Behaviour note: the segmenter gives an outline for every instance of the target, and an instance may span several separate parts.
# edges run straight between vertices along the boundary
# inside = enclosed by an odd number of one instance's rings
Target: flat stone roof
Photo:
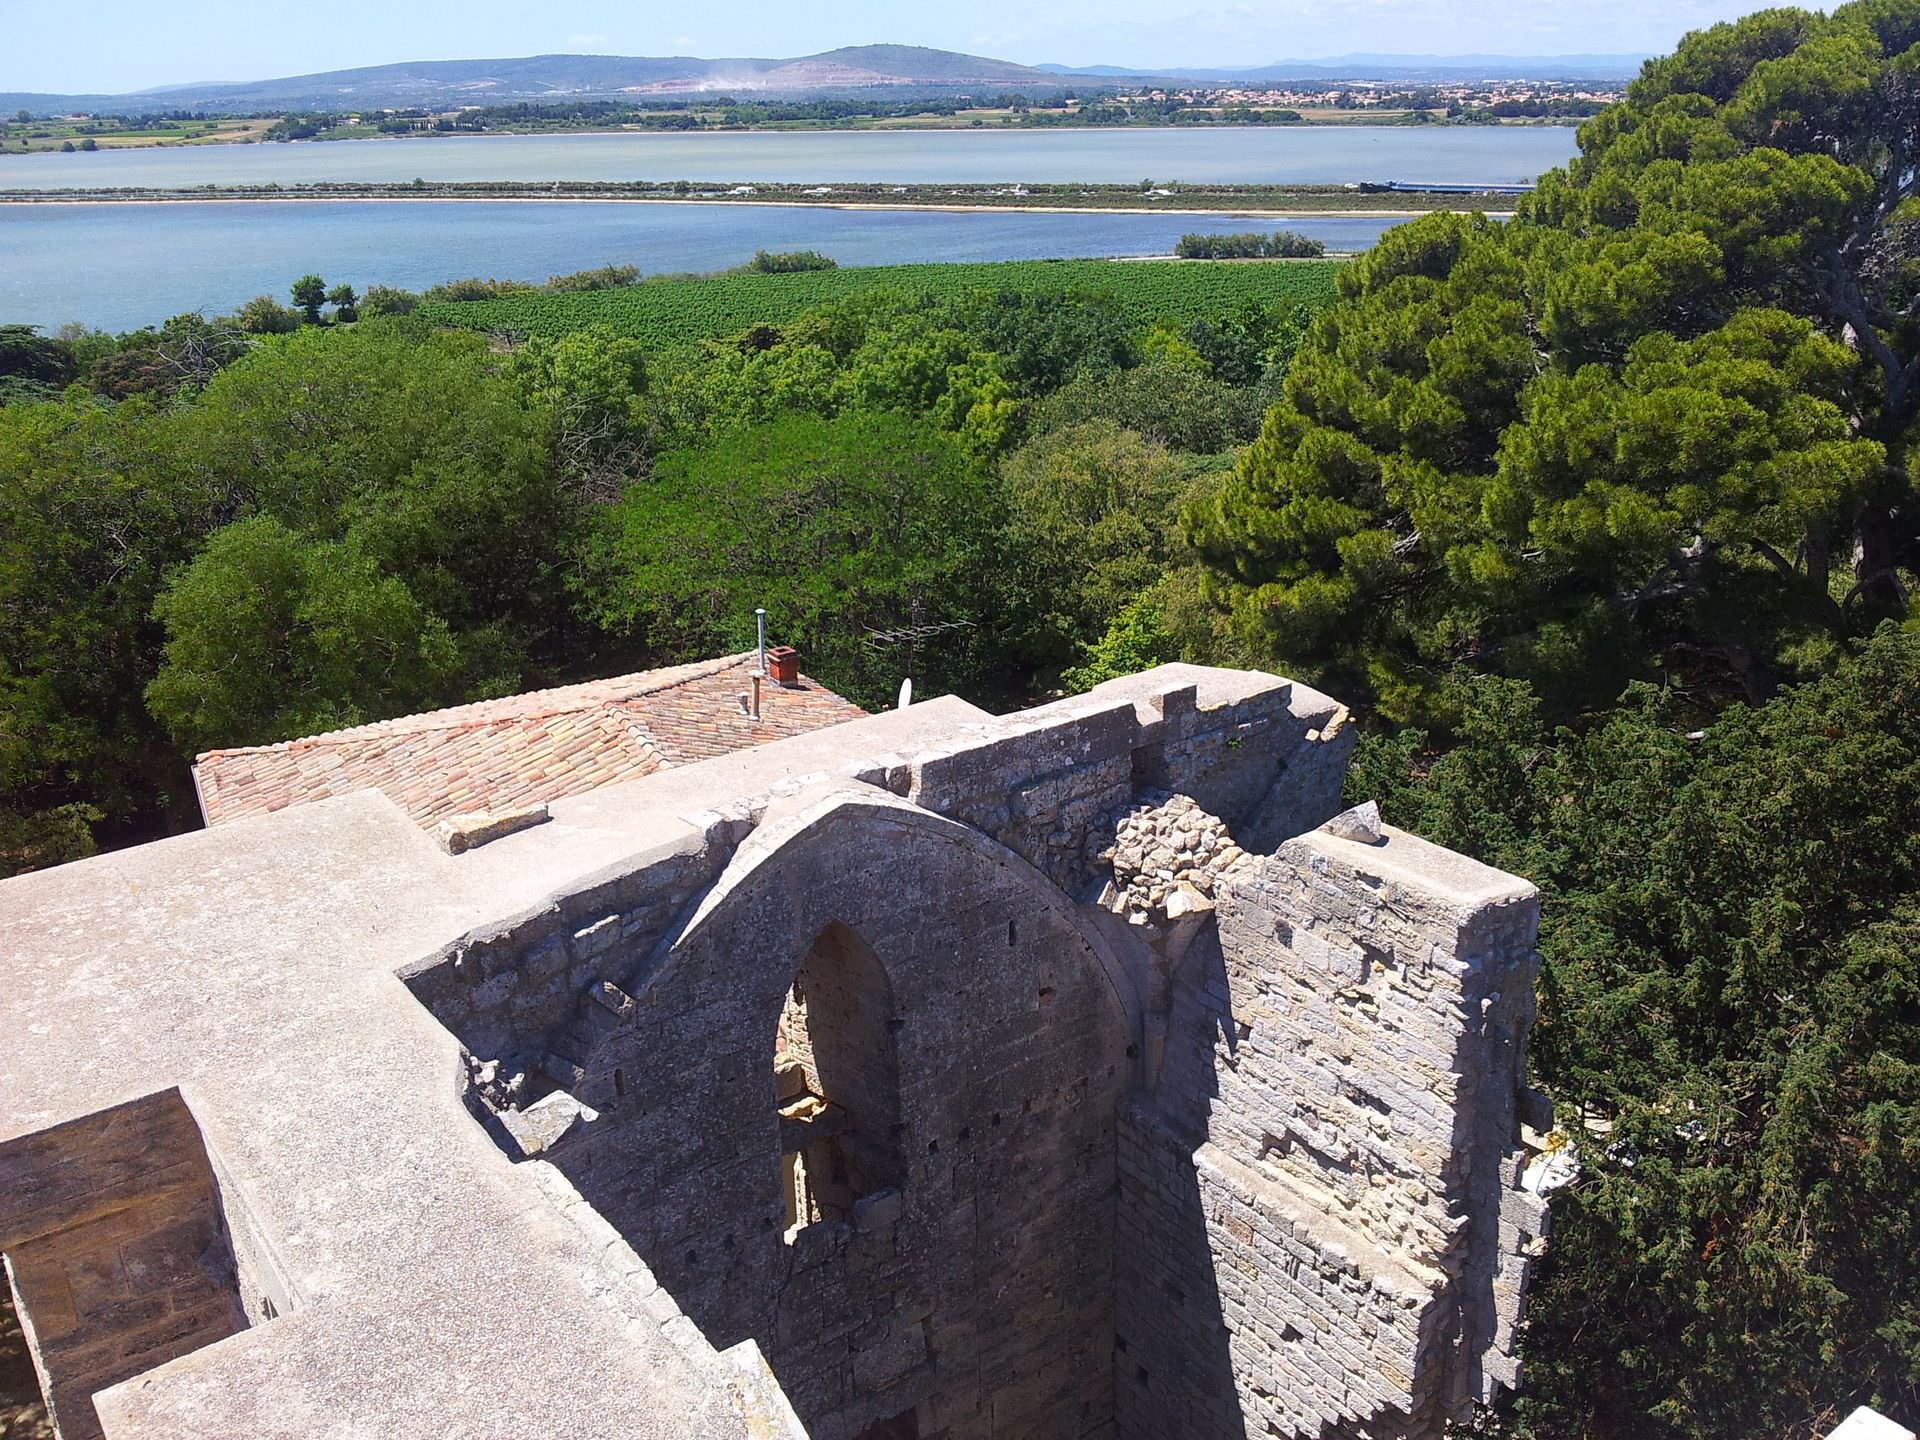
[[[568,1440],[706,1440],[774,1432],[741,1418],[734,1358],[715,1356],[685,1319],[660,1320],[649,1275],[625,1246],[554,1200],[557,1171],[508,1159],[461,1103],[462,1048],[402,982],[467,935],[500,929],[596,884],[705,847],[729,815],[840,776],[894,772],[917,756],[947,756],[1131,705],[1145,709],[1176,686],[1196,685],[1203,710],[1289,687],[1275,677],[1173,665],[1037,710],[997,718],[953,697],[831,726],[553,801],[551,821],[452,857],[388,794],[362,789],[0,883],[0,1143],[177,1086],[200,1129],[228,1201],[249,1215],[292,1302],[286,1312],[99,1395],[108,1436],[205,1437],[210,1427],[258,1440],[561,1436]],[[1325,697],[1293,689],[1294,714],[1334,713]]]
[[[575,1440],[748,1436],[725,1393],[731,1375],[655,1325],[609,1302],[624,1262],[554,1205],[536,1165],[513,1165],[462,1105],[460,1044],[410,993],[398,975],[467,934],[543,908],[552,898],[704,843],[714,802],[801,785],[870,756],[920,748],[990,718],[961,700],[940,700],[555,802],[551,822],[454,858],[383,794],[364,790],[0,882],[0,1143],[178,1085],[199,1125],[218,1173],[232,1178],[294,1296],[294,1309],[100,1395],[109,1435],[204,1436],[212,1414],[225,1432],[272,1440],[318,1437],[562,1436]]]
[[[1361,873],[1437,896],[1462,911],[1537,898],[1537,889],[1532,883],[1389,825],[1382,825],[1379,839],[1371,843],[1342,838],[1323,827],[1294,838],[1290,843],[1324,855]]]

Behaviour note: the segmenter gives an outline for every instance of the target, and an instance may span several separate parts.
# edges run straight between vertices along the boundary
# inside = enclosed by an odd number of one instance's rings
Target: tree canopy
[[[402,579],[386,574],[354,544],[306,540],[271,515],[256,515],[223,528],[159,596],[155,613],[168,632],[162,666],[145,693],[154,715],[189,749],[269,741],[288,735],[312,734],[465,699],[460,648],[446,622],[423,607]]]
[[[872,705],[891,702],[910,653],[867,645],[867,631],[962,620],[910,654],[921,695],[953,687],[1002,707],[1045,693],[1075,660],[1157,651],[1199,657],[1213,639],[1172,520],[1196,457],[1249,437],[1302,328],[1297,304],[1234,299],[1145,333],[1108,294],[940,287],[873,290],[719,338],[651,346],[591,324],[516,344],[470,332],[441,332],[408,311],[413,296],[301,278],[301,303],[332,307],[319,326],[267,296],[220,320],[189,314],[129,335],[7,328],[0,343],[0,872],[30,868],[193,823],[185,756],[616,670],[677,663],[748,643],[754,606],[771,610],[776,637],[804,645],[813,674]],[[555,292],[632,278],[611,267],[549,282]],[[1129,610],[1133,592],[1178,569],[1185,579]]]
[[[1109,421],[1087,421],[1040,434],[1009,456],[1004,467],[1010,526],[1031,562],[1024,570],[1038,581],[1028,599],[1041,612],[1042,630],[1079,649],[1098,641],[1112,619],[1161,576],[1169,557],[1169,521],[1189,477],[1183,460],[1164,447]]]
[[[1908,1283],[1920,1235],[1920,636],[1888,624],[1853,657],[1758,709],[1736,704],[1703,731],[1687,732],[1677,693],[1643,685],[1607,720],[1583,733],[1551,730],[1523,681],[1459,674],[1447,681],[1458,746],[1434,758],[1416,732],[1364,742],[1348,784],[1351,799],[1379,797],[1387,820],[1536,880],[1543,890],[1541,1008],[1529,1055],[1582,1159],[1582,1179],[1553,1197],[1553,1237],[1530,1298],[1523,1353],[1527,1380],[1501,1430],[1531,1439],[1708,1440],[1822,1435],[1859,1403],[1910,1416],[1920,1407],[1920,1297]]]
[[[72,856],[95,821],[108,839],[145,838],[189,812],[180,750],[267,740],[511,688],[566,618],[556,562],[576,505],[553,457],[560,423],[544,397],[508,376],[480,337],[407,333],[388,322],[302,332],[261,346],[170,405],[141,392],[114,404],[72,392],[58,402],[0,405],[0,867],[12,869]],[[147,354],[155,373],[179,385],[232,337],[204,323],[173,322],[105,358]]]
[[[1708,691],[1760,698],[1782,679],[1817,672],[1884,618],[1904,616],[1920,552],[1920,508],[1911,465],[1920,382],[1920,2],[1861,0],[1826,15],[1777,9],[1692,35],[1580,132],[1580,157],[1543,180],[1509,224],[1444,213],[1400,227],[1341,275],[1342,300],[1321,316],[1233,484],[1188,520],[1245,635],[1267,653],[1403,718],[1432,712],[1444,672],[1457,661],[1534,678],[1556,709],[1610,702],[1632,675],[1681,674]]]
[[[834,419],[797,415],[727,433],[716,446],[669,453],[658,462],[652,483],[633,487],[598,518],[584,583],[593,618],[607,628],[632,634],[655,652],[707,656],[747,648],[757,605],[777,616],[779,642],[795,644],[852,699],[878,707],[890,701],[899,678],[895,662],[874,656],[867,634],[932,621],[966,621],[998,628],[990,598],[995,567],[988,558],[997,526],[994,492],[953,441],[936,429],[898,415],[857,413]],[[931,650],[924,675],[942,689],[983,679],[977,648],[962,637]]]

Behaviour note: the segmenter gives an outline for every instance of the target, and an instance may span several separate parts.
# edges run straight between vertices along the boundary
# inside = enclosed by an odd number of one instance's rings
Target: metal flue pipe
[[[766,611],[764,607],[756,607],[757,643],[757,666],[752,679],[753,695],[751,716],[756,722],[761,718],[761,702],[762,688],[767,672]]]

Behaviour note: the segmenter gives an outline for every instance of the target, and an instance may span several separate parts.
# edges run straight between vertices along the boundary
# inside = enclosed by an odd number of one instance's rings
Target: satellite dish
[[[911,677],[906,677],[902,682],[899,692],[897,708],[904,710],[912,704],[912,682]]]

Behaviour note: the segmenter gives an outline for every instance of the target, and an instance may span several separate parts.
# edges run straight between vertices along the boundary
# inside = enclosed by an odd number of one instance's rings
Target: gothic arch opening
[[[798,966],[777,1026],[773,1067],[779,1116],[788,1242],[810,1224],[851,1219],[856,1201],[901,1184],[899,1080],[895,1040],[896,1020],[892,987],[883,963],[855,930],[836,920],[817,934]]]

